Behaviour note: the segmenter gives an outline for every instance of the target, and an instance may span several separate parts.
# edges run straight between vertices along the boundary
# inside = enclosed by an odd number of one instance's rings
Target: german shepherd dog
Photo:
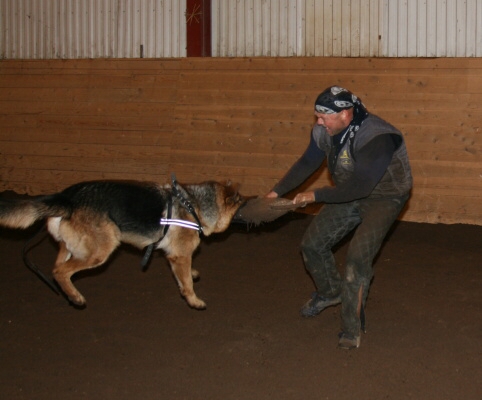
[[[173,177],[172,185],[160,185],[155,183],[135,181],[98,181],[77,183],[56,194],[15,199],[0,199],[0,224],[6,227],[24,229],[45,218],[48,231],[59,244],[59,250],[53,271],[53,277],[70,301],[77,306],[85,306],[86,300],[73,284],[71,278],[76,272],[101,266],[122,242],[130,244],[140,249],[147,248],[149,253],[154,249],[163,249],[180,289],[181,294],[190,306],[196,309],[204,309],[207,305],[194,293],[193,282],[199,275],[192,267],[192,255],[200,243],[200,234],[208,235],[226,230],[236,212],[243,202],[235,184],[210,181],[198,184],[179,185]]]

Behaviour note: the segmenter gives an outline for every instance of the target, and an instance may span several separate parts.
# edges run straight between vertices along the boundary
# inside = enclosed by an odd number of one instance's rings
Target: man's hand
[[[315,202],[315,196],[314,191],[310,191],[306,192],[298,193],[293,200],[293,204],[300,204],[302,203],[307,204]]]
[[[278,194],[276,192],[272,191],[268,193],[263,197],[268,198],[278,198]]]

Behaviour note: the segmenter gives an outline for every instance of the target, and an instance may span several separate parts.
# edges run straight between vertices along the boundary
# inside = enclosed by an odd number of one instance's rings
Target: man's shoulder
[[[372,131],[376,133],[395,133],[399,134],[401,132],[397,128],[382,118],[377,115],[370,113],[367,117],[362,123],[361,128],[366,128],[366,130]]]
[[[370,114],[363,122],[360,128],[355,137],[355,148],[358,149],[362,148],[364,145],[379,135],[388,134],[402,135],[400,131],[395,127],[380,117],[374,114]]]

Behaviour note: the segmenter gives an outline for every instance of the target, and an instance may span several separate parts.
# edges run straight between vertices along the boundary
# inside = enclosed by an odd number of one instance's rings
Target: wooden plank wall
[[[331,58],[187,58],[183,59],[139,60],[0,61],[0,189],[33,194],[48,193],[80,180],[99,179],[141,179],[167,182],[171,172],[175,172],[180,182],[197,182],[208,179],[231,179],[242,184],[242,193],[250,195],[264,194],[279,179],[307,145],[312,124],[314,99],[327,85],[338,84],[348,88],[361,97],[368,109],[399,127],[405,135],[414,174],[414,188],[411,200],[401,219],[416,222],[482,224],[482,159],[481,155],[482,103],[482,60],[471,58],[409,59]],[[311,187],[329,183],[327,173],[323,171],[304,186]]]
[[[405,134],[414,176],[414,191],[408,207],[402,218],[408,221],[482,224],[482,59],[385,59],[353,58],[253,58],[249,59],[223,59],[185,60],[179,84],[178,105],[176,109],[178,132],[174,139],[172,161],[180,175],[200,179],[207,176],[228,177],[243,182],[244,190],[250,194],[262,194],[272,187],[306,147],[313,122],[313,104],[316,97],[325,87],[336,84],[349,88],[361,98],[370,111],[388,120]],[[312,187],[330,183],[325,170],[306,186]]]
[[[175,120],[171,117],[176,103],[179,72],[179,59],[162,61],[100,60],[0,61],[0,190],[7,189],[33,194],[47,193],[58,190],[78,181],[100,179],[164,179],[168,172],[172,136],[175,129]]]

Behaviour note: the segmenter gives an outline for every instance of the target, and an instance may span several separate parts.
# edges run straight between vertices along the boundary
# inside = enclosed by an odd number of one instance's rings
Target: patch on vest
[[[342,165],[351,165],[352,163],[352,161],[347,151],[348,150],[344,150],[339,158],[340,160]]]

